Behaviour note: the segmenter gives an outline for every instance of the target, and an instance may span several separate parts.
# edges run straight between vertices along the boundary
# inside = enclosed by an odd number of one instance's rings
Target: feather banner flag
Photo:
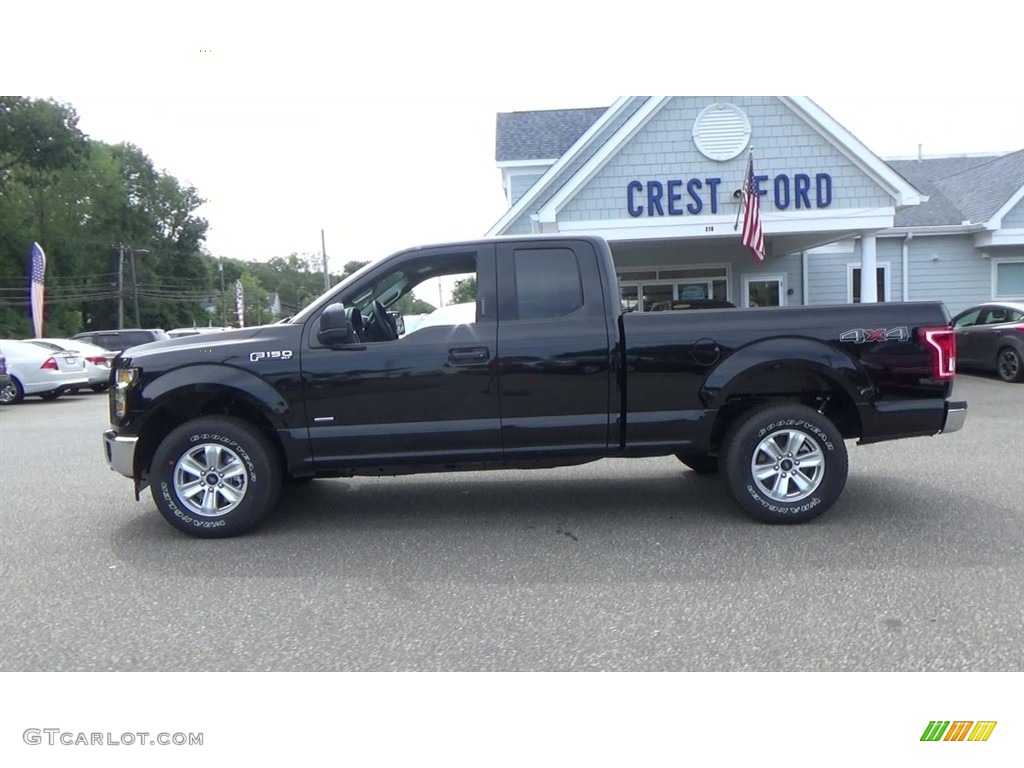
[[[44,251],[37,242],[33,242],[30,251],[30,304],[34,335],[37,339],[42,336],[43,324],[46,259]]]
[[[236,306],[238,318],[238,324],[240,328],[244,328],[244,292],[242,284],[240,280],[236,280],[235,292],[236,298]]]

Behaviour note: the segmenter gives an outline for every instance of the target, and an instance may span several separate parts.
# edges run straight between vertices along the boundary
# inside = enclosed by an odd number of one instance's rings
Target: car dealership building
[[[643,310],[670,301],[696,298],[726,299],[740,306],[760,306],[941,299],[952,313],[990,299],[1024,299],[1024,150],[1000,155],[882,160],[807,97],[748,97],[621,97],[608,108],[505,113],[497,115],[497,158],[510,208],[487,234],[572,233],[600,235],[610,241],[625,306]],[[743,178],[750,160],[757,183],[765,242],[765,259],[759,262],[740,241]]]

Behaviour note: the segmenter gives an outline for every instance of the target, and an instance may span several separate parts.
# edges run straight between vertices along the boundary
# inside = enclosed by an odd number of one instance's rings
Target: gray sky
[[[58,98],[75,106],[84,132],[106,142],[131,141],[167,171],[210,200],[199,211],[210,223],[208,245],[212,256],[262,260],[292,252],[319,253],[322,228],[332,269],[349,260],[374,260],[407,245],[481,236],[502,214],[506,207],[494,156],[496,114],[501,111],[609,105],[619,95],[635,93],[801,93],[809,96],[882,157],[937,154],[1007,151],[1024,147],[1024,98],[1006,73],[1019,70],[1014,24],[985,24],[984,35],[963,35],[963,21],[875,0],[859,0],[854,13],[808,1],[699,7],[656,1],[618,9],[612,19],[592,3],[520,0],[513,9],[455,0],[413,3],[402,0],[358,8],[293,0],[284,7],[250,4],[241,15],[229,4],[183,0],[164,6],[115,1],[86,4],[58,1],[45,5],[17,4],[4,12],[11,29],[46,28],[46,35],[11,35],[0,50],[0,91]],[[1002,13],[994,0],[974,0],[971,10],[979,20]]]
[[[501,111],[608,105],[618,96],[594,97],[214,97],[79,97],[61,94],[54,96],[76,106],[81,128],[92,137],[108,142],[129,141],[141,147],[160,168],[195,186],[208,202],[198,212],[210,222],[208,246],[214,256],[262,260],[294,252],[319,252],[322,228],[333,267],[352,259],[373,260],[408,245],[481,236],[502,214],[506,206],[494,157],[496,114]],[[1024,101],[982,97],[811,97],[878,155],[885,157],[916,155],[920,143],[925,154],[973,153],[1024,149]]]

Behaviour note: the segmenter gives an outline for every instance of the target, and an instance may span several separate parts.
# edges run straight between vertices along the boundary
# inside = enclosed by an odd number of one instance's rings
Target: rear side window
[[[583,307],[583,296],[580,272],[575,252],[570,249],[557,249],[517,250],[514,257],[518,320],[550,319],[568,316]]]

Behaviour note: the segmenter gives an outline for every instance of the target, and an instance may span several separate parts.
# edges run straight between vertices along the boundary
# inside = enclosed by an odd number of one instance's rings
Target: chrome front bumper
[[[134,479],[134,455],[138,439],[137,437],[120,437],[112,430],[108,430],[103,433],[104,452],[109,468],[126,477]]]
[[[967,403],[963,401],[947,403],[946,412],[942,433],[949,433],[958,431],[963,427],[967,413]]]

